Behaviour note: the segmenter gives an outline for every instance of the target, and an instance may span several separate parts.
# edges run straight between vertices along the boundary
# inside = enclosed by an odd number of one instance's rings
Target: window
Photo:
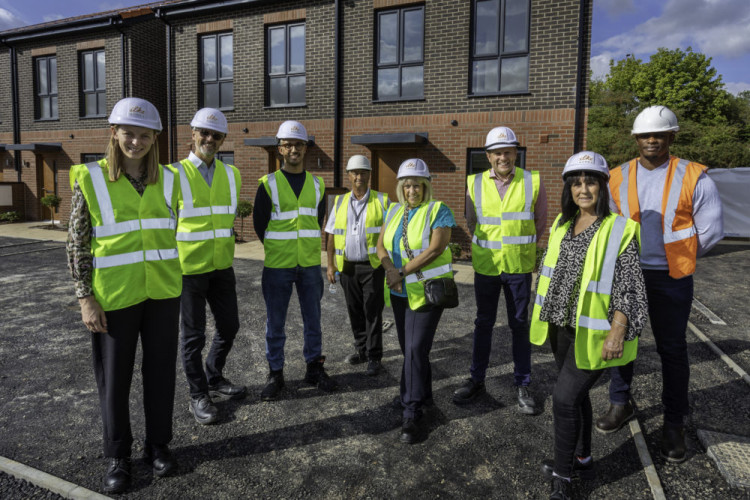
[[[376,27],[377,32],[375,90],[375,99],[380,100],[397,100],[420,99],[424,97],[424,6],[419,6],[378,12]]]
[[[267,33],[267,102],[269,106],[302,105],[306,102],[305,92],[306,86],[305,63],[305,23],[300,23],[269,27]]]
[[[106,157],[104,153],[82,153],[81,156],[81,163],[84,164],[97,161]]]
[[[478,94],[519,93],[528,91],[529,71],[529,0],[474,0],[472,34],[471,93]]]
[[[468,149],[467,176],[470,175],[480,173],[490,169],[491,166],[488,160],[484,149],[477,148],[477,149]],[[526,148],[518,147],[517,150],[517,156],[515,166],[525,169],[525,164]]]
[[[232,152],[218,152],[216,155],[216,159],[226,164],[233,165],[234,165],[234,153]]]
[[[210,107],[225,110],[233,109],[233,33],[207,35],[201,38],[201,47],[202,69],[201,73],[202,83],[202,93],[203,107]]]
[[[35,118],[38,120],[50,120],[58,118],[58,100],[57,77],[57,63],[56,56],[36,57],[35,62],[36,77],[35,79],[36,87]]]
[[[80,53],[81,70],[81,116],[86,117],[97,117],[106,116],[106,92],[105,51],[103,50],[86,51]]]

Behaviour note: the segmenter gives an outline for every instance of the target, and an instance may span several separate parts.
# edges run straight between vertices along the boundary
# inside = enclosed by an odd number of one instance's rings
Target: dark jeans
[[[348,314],[354,337],[354,348],[361,353],[365,353],[369,360],[380,360],[382,356],[382,313],[384,306],[384,279],[385,273],[382,265],[374,270],[369,262],[352,262],[344,261],[344,265],[340,275],[341,283],[345,296]]]
[[[577,368],[575,358],[575,329],[550,325],[550,342],[558,369],[558,378],[553,391],[554,443],[554,472],[563,477],[571,477],[575,456],[588,457],[591,453],[591,437],[593,416],[589,392],[604,370],[584,370]]]
[[[650,322],[658,352],[661,358],[663,383],[662,402],[664,409],[664,422],[681,426],[689,412],[688,392],[690,369],[687,348],[686,331],[693,298],[693,276],[678,279],[670,278],[667,271],[643,270],[646,287]],[[629,400],[633,376],[633,363],[623,366],[610,369],[610,401],[614,404],[624,404]]]
[[[531,381],[531,346],[529,334],[528,308],[531,290],[531,273],[519,274],[502,273],[498,276],[490,276],[474,273],[474,286],[477,308],[473,342],[472,363],[470,371],[472,379],[478,382],[484,381],[489,363],[493,329],[496,321],[500,292],[504,292],[509,325],[512,332],[512,352],[514,364],[514,384],[520,386],[528,386]]]
[[[321,316],[321,302],[323,291],[323,282],[320,265],[316,266],[288,268],[263,268],[262,279],[262,290],[266,306],[267,319],[266,324],[266,355],[270,369],[274,371],[280,370],[284,367],[285,324],[293,286],[296,288],[303,322],[303,335],[304,341],[303,354],[306,362],[311,363],[322,356]]]
[[[127,308],[106,312],[108,333],[92,333],[93,366],[100,400],[100,406],[103,425],[103,451],[105,457],[123,458],[131,456],[132,435],[129,414],[129,398],[138,341],[140,336],[143,353],[141,367],[143,390],[143,400],[147,443],[165,446],[171,441],[178,333],[179,298],[161,300],[148,300]]]
[[[432,399],[432,380],[429,356],[438,324],[443,311],[442,307],[434,307],[429,310],[418,312],[409,309],[408,298],[391,295],[391,299],[400,347],[404,357],[400,385],[400,392],[403,409],[403,418],[420,418],[425,401]]]
[[[238,310],[236,292],[236,280],[232,267],[196,275],[183,275],[183,289],[181,301],[182,357],[183,365],[192,398],[208,392],[208,386],[221,382],[223,369],[239,328]],[[206,305],[207,301],[210,307],[215,321],[216,329],[205,363],[205,373],[203,368],[202,351],[206,342]]]

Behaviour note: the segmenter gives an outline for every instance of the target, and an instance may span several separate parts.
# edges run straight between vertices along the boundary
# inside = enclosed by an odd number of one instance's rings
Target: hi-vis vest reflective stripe
[[[282,172],[278,169],[275,173],[267,175],[260,179],[272,202],[272,211],[270,220],[264,236],[265,267],[274,268],[286,268],[319,266],[321,262],[321,232],[317,217],[318,211],[317,207],[324,194],[325,187],[322,179],[305,172],[306,179],[298,199]]]
[[[403,266],[409,262],[402,239],[407,238],[414,257],[416,257],[429,247],[431,227],[443,203],[434,200],[413,209],[417,211],[408,222],[408,234],[403,235],[399,248]],[[452,258],[451,251],[446,247],[442,254],[429,264],[420,270],[423,276],[421,282],[415,273],[408,274],[404,279],[410,309],[417,310],[423,306],[427,305],[422,281],[440,277],[453,277]],[[390,207],[386,216],[386,228],[383,241],[384,246],[392,260],[393,257],[393,241],[397,228],[402,224],[404,208],[401,204],[395,204]]]
[[[380,261],[377,256],[377,240],[383,224],[384,215],[388,207],[388,198],[387,194],[371,190],[366,206],[365,226],[364,230],[369,261],[374,269],[380,266]],[[343,269],[345,254],[345,246],[348,214],[352,192],[336,196],[334,204],[336,208],[334,228],[334,240],[336,260],[336,265],[339,270]]]
[[[670,277],[677,279],[693,274],[695,270],[697,251],[697,238],[692,215],[693,210],[692,201],[695,188],[701,174],[707,170],[705,166],[672,156],[669,161],[667,174],[662,199],[662,220],[663,238]],[[624,216],[640,222],[640,211],[636,181],[637,175],[637,158],[610,171],[610,190],[614,201]]]
[[[93,257],[92,287],[96,299],[105,311],[117,310],[137,304],[147,299],[165,299],[179,296],[182,288],[182,278],[175,236],[176,220],[173,208],[178,205],[177,173],[160,165],[158,183],[147,186],[141,197],[124,175],[114,182],[108,181],[107,164],[106,159],[91,163],[72,166],[70,173],[71,188],[77,182],[85,198],[90,214],[92,229],[91,249]]]
[[[172,165],[180,174],[181,195],[179,201],[177,239],[180,258],[183,274],[189,275],[206,273],[215,270],[225,269],[232,266],[235,248],[234,233],[233,229],[240,189],[240,173],[234,166],[215,160],[215,172],[210,188],[198,170],[189,160],[185,159]]]
[[[468,191],[476,212],[477,222],[472,241],[472,263],[476,272],[486,275],[496,276],[502,273],[529,273],[533,271],[536,259],[536,244],[537,238],[534,220],[534,209],[538,196],[540,184],[539,172],[516,168],[515,172],[504,198],[500,198],[495,182],[490,176],[490,170],[467,177]]]
[[[594,370],[624,365],[635,359],[637,352],[637,339],[625,342],[622,358],[604,361],[601,355],[603,344],[611,328],[608,318],[616,260],[618,256],[622,253],[633,238],[637,239],[640,245],[640,226],[636,222],[621,216],[611,214],[603,220],[588,249],[585,257],[576,314],[577,319],[575,345],[576,366],[581,369]],[[548,323],[540,320],[540,313],[558,260],[561,241],[571,225],[572,219],[559,227],[560,214],[554,223],[545,259],[540,274],[530,330],[530,341],[537,345],[543,344],[548,334]]]

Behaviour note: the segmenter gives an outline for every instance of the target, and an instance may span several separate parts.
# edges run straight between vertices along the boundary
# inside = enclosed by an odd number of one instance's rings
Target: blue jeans
[[[512,350],[514,365],[514,384],[520,386],[529,386],[531,379],[531,347],[529,335],[528,307],[531,293],[531,273],[517,274],[502,273],[498,276],[489,276],[474,272],[474,286],[477,309],[473,339],[472,365],[470,371],[472,379],[477,382],[484,381],[489,363],[492,339],[492,332],[496,321],[500,292],[504,292],[509,325],[512,332]]]
[[[690,370],[687,349],[686,330],[693,298],[693,276],[680,279],[671,278],[666,271],[644,269],[643,273],[646,286],[650,322],[658,352],[661,358],[663,383],[662,402],[664,409],[664,421],[671,424],[682,425],[689,412],[688,391]],[[628,401],[633,377],[633,363],[623,366],[610,369],[610,401],[614,404],[624,404]]]
[[[293,284],[296,288],[302,314],[304,343],[303,354],[306,362],[310,363],[322,357],[321,316],[321,301],[323,293],[323,282],[320,265],[308,267],[282,268],[263,268],[262,279],[262,290],[266,306],[267,319],[266,324],[266,355],[271,371],[280,371],[284,367],[285,324]]]

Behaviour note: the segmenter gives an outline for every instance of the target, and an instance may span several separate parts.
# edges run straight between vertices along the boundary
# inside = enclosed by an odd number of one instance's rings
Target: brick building
[[[496,125],[510,126],[521,142],[520,166],[540,171],[549,193],[551,224],[561,192],[560,172],[568,156],[585,145],[588,60],[590,53],[591,0],[348,0],[246,1],[176,0],[149,5],[151,14],[132,18],[126,30],[163,31],[162,42],[135,44],[140,37],[128,36],[131,61],[141,61],[145,49],[153,66],[139,75],[149,74],[148,83],[122,92],[156,100],[167,128],[162,138],[169,162],[185,157],[191,148],[189,122],[196,109],[206,106],[222,108],[231,126],[221,154],[240,168],[243,178],[242,199],[252,200],[257,188],[256,179],[278,167],[274,136],[281,120],[301,120],[315,140],[307,155],[307,170],[324,178],[329,193],[341,192],[347,183],[343,170],[349,155],[364,154],[373,161],[373,187],[393,193],[397,166],[408,157],[422,157],[431,169],[436,198],[448,203],[460,224],[452,239],[467,248],[469,240],[464,217],[465,176],[488,168],[482,149],[486,133]],[[23,144],[56,138],[74,164],[85,148],[68,135],[105,133],[104,120],[60,119],[54,128],[34,121],[27,110],[22,112]],[[110,61],[120,55],[120,32],[111,28],[85,38],[66,36],[66,53],[80,52],[76,45],[92,39],[107,41],[107,109],[119,98],[120,63]],[[19,82],[26,82],[33,67],[31,51],[53,45],[42,40],[23,43],[26,77],[19,73]],[[0,114],[0,143],[7,143],[8,121]],[[22,167],[22,177],[34,193],[33,169]],[[126,63],[126,74],[138,81],[132,64]],[[0,49],[0,65],[10,57]],[[254,238],[253,230],[246,226],[245,237]],[[67,159],[56,168],[67,169]],[[0,102],[8,98],[2,90]]]

